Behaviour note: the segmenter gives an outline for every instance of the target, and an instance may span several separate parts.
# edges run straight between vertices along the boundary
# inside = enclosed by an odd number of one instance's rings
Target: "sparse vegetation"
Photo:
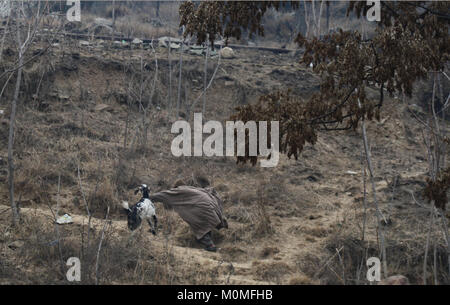
[[[385,5],[381,15],[393,17],[393,24],[382,22],[379,28],[363,19],[366,9],[359,1],[350,5],[348,19],[345,15],[347,3],[330,2],[329,26],[325,21],[327,4],[320,5],[307,2],[201,2],[167,3],[110,1],[83,3],[81,23],[75,24],[47,15],[61,7],[47,7],[41,22],[33,23],[38,33],[23,54],[23,68],[20,72],[17,29],[24,35],[28,29],[14,18],[0,25],[0,253],[0,284],[67,284],[65,261],[72,256],[82,258],[82,284],[366,284],[367,257],[382,257],[384,247],[387,274],[404,274],[412,284],[449,284],[448,195],[449,182],[448,141],[448,20],[432,13],[448,9],[447,2],[416,2],[428,8],[419,14],[405,1],[397,1],[389,14]],[[181,117],[191,122],[193,112],[204,112],[207,120],[280,120],[281,150],[284,154],[276,168],[251,167],[258,158],[246,156],[235,159],[227,157],[173,157],[170,151],[172,122]],[[179,185],[214,186],[222,200],[230,228],[211,233],[219,251],[209,254],[197,243],[189,226],[175,213],[158,205],[158,236],[149,233],[145,225],[131,235],[119,205],[122,199],[134,203],[133,189],[145,182],[153,193]],[[204,53],[183,51],[183,44],[169,50],[156,41],[131,42],[134,38],[149,39],[167,36],[182,38],[179,24],[184,25],[185,47],[197,43]],[[205,47],[222,38],[251,48],[236,48],[234,59],[218,57],[218,47]],[[125,40],[107,41],[112,33],[104,26],[99,33],[93,29],[99,17],[111,23],[114,5],[114,36]],[[237,9],[244,15],[232,15],[236,24],[221,24],[203,17],[232,14]],[[55,226],[54,219],[68,213],[74,223]],[[296,49],[289,53],[258,50],[257,46]],[[12,149],[13,163],[8,157],[8,141]],[[18,112],[11,116],[15,99]],[[20,218],[12,215],[15,204]],[[37,6],[29,5],[26,12],[32,12]],[[8,138],[14,125],[12,143]],[[368,154],[373,168],[369,173]]]

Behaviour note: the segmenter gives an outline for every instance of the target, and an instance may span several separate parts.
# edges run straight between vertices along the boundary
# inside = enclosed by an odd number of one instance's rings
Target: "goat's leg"
[[[149,217],[147,220],[147,221],[151,229],[150,228],[150,232],[154,235],[156,235],[155,225],[154,224],[150,219]]]
[[[158,221],[156,215],[153,215],[152,219],[153,217],[153,222],[155,227],[155,231],[157,229],[157,225]]]

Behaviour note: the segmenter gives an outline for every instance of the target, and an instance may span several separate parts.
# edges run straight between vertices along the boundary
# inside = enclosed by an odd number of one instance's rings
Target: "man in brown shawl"
[[[166,209],[173,209],[179,214],[181,218],[189,224],[192,229],[197,240],[204,245],[206,250],[211,251],[216,251],[216,248],[211,238],[211,229],[229,228],[226,219],[223,215],[222,208],[222,202],[213,188],[203,188],[191,186],[178,186],[178,187],[156,193],[149,196],[150,200],[163,203]]]

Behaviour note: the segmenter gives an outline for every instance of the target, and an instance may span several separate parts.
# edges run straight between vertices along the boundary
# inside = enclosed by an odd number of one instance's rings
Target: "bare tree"
[[[23,1],[20,5],[16,3],[13,8],[16,15],[16,39],[18,54],[17,66],[13,70],[17,69],[16,83],[12,102],[9,125],[8,148],[8,177],[10,201],[12,212],[12,224],[15,226],[20,217],[19,211],[14,198],[14,160],[13,156],[14,134],[14,128],[16,116],[17,104],[19,97],[22,78],[22,74],[24,63],[24,54],[31,45],[38,28],[40,20],[40,2],[37,6],[37,13],[34,18],[34,22],[28,22],[28,28],[26,32],[27,35],[24,41],[22,41],[21,33],[22,27],[22,18],[27,18],[23,6]],[[11,15],[13,12],[12,7],[11,9]]]
[[[204,80],[203,99],[203,103],[202,110],[203,116],[205,116],[206,104],[206,99],[207,81],[207,69],[208,65],[209,49],[209,45],[210,44],[206,43],[206,52],[205,56],[204,73]]]
[[[376,188],[375,184],[373,167],[372,165],[370,149],[368,141],[364,115],[361,120],[362,135],[363,139],[365,155],[367,164],[367,167],[369,171],[369,176],[372,188],[372,193],[374,202],[376,209],[377,225],[377,229],[380,241],[380,245],[382,254],[382,260],[384,277],[388,277],[387,266],[386,247],[385,243],[385,239],[384,228],[383,224],[388,224],[386,219],[380,210],[376,194]],[[363,108],[358,98],[358,105],[360,109]]]
[[[180,49],[179,66],[179,70],[178,89],[178,94],[177,101],[176,114],[175,119],[178,119],[180,109],[181,97],[182,73],[183,55],[184,38],[181,43]],[[183,27],[183,35],[184,33],[184,25]],[[184,37],[184,36],[185,35],[181,36]]]

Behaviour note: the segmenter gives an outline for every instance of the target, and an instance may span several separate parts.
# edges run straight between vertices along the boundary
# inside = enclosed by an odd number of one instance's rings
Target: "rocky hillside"
[[[369,186],[365,198],[361,165],[363,150],[360,130],[321,133],[317,145],[306,147],[298,161],[281,156],[278,166],[273,168],[236,164],[236,159],[227,157],[173,157],[170,148],[174,135],[170,133],[179,93],[180,107],[179,118],[192,120],[192,112],[202,110],[204,57],[191,52],[183,53],[181,92],[178,86],[180,52],[156,45],[152,48],[130,43],[111,44],[107,41],[68,39],[55,44],[33,64],[26,66],[16,123],[16,192],[23,221],[18,228],[11,228],[7,179],[7,141],[12,85],[7,86],[0,104],[0,201],[0,283],[67,283],[60,263],[73,256],[82,257],[84,283],[94,282],[96,278],[103,283],[203,284],[345,284],[366,283],[366,257],[378,256],[375,211]],[[380,120],[367,123],[374,165],[377,196],[384,214],[391,218],[386,230],[388,268],[392,274],[403,274],[413,283],[421,283],[428,213],[427,208],[416,203],[411,194],[421,203],[425,203],[421,193],[427,173],[427,156],[420,129],[411,112],[422,115],[421,95],[418,91],[413,100],[388,97]],[[215,77],[207,92],[205,120],[226,121],[237,106],[253,103],[264,93],[291,88],[295,94],[305,99],[318,89],[318,80],[309,69],[297,64],[302,51],[279,54],[267,51],[238,49],[234,58],[220,58],[216,56],[209,59],[208,78]],[[205,252],[196,242],[188,226],[174,213],[157,204],[160,225],[158,236],[153,236],[145,225],[133,236],[126,228],[126,217],[118,206],[122,200],[135,201],[134,188],[141,183],[147,183],[152,191],[167,189],[180,180],[191,185],[213,185],[224,200],[224,211],[229,220],[229,229],[214,232],[213,236],[220,250],[216,253]],[[437,227],[431,239],[436,256],[438,283],[449,283],[445,242]],[[58,215],[71,214],[74,223],[55,227],[53,219],[57,210]],[[3,59],[13,61],[16,55],[14,49],[6,48]],[[433,261],[429,260],[428,269],[432,278]],[[97,260],[97,248],[101,239],[102,247]],[[86,210],[86,202],[92,215],[90,222]],[[44,47],[38,44],[32,47],[35,52]],[[98,260],[100,273],[94,272]],[[108,220],[104,220],[109,205]]]

